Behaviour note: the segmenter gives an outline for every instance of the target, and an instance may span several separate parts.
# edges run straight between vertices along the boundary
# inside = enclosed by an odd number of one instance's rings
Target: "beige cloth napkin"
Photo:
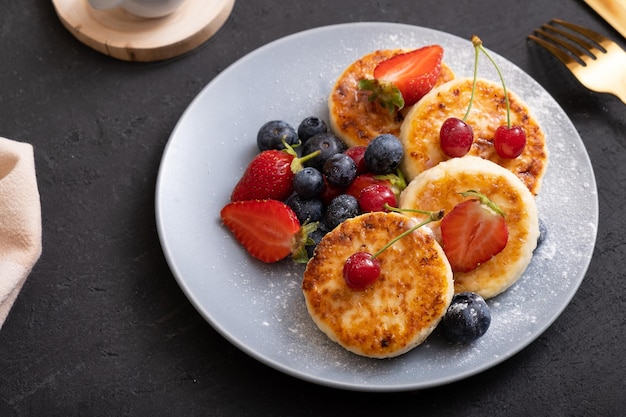
[[[41,254],[42,245],[41,207],[36,179],[33,148],[30,144],[14,141],[0,137],[0,327],[2,326],[27,277]]]

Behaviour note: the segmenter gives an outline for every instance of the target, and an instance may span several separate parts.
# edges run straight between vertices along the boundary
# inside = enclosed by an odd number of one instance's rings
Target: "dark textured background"
[[[39,0],[1,0],[0,13],[0,136],[34,144],[43,215],[43,252],[0,333],[0,416],[304,416],[308,415],[477,416],[619,416],[625,413],[626,245],[623,206],[626,196],[626,107],[615,98],[586,92],[556,60],[525,38],[531,30],[554,16],[586,25],[625,44],[623,39],[580,0],[529,1],[469,0],[304,1],[238,0],[229,21],[211,40],[186,57],[165,62],[143,64],[122,62],[100,54],[79,43],[59,22],[51,2]],[[481,374],[443,387],[404,393],[378,394],[340,391],[307,383],[278,372],[248,357],[216,333],[193,308],[177,285],[165,261],[156,232],[153,204],[158,165],[170,132],[189,103],[214,76],[243,55],[271,41],[294,32],[323,25],[358,21],[383,21],[409,23],[445,31],[466,38],[477,32],[488,47],[521,67],[547,89],[563,107],[578,130],[590,154],[599,187],[600,220],[597,245],[587,275],[571,304],[545,333],[520,353]]]

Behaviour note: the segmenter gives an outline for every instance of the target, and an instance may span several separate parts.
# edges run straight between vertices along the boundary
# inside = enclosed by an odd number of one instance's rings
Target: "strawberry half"
[[[307,258],[305,245],[310,244],[308,236],[316,227],[316,222],[301,227],[296,215],[291,208],[281,201],[273,200],[246,200],[228,203],[220,212],[220,216],[224,224],[233,234],[235,238],[246,250],[252,256],[266,263],[277,262],[291,255],[296,262],[306,262]]]
[[[378,99],[380,103],[391,111],[396,107],[401,110],[404,106],[413,105],[434,87],[441,71],[441,65],[443,57],[443,48],[438,45],[430,45],[409,52],[396,55],[378,64],[373,72],[374,80],[361,80],[358,88],[371,91],[370,100]]]
[[[303,168],[302,163],[307,160],[318,155],[319,151],[312,153],[297,159],[297,155],[294,149],[285,143],[286,149],[282,150],[267,150],[256,155],[246,168],[242,177],[236,185],[231,195],[231,201],[235,201],[263,199],[285,200],[293,193],[293,180],[295,173]]]
[[[440,225],[443,247],[445,253],[454,272],[469,272],[499,253],[505,248],[508,240],[508,230],[503,212],[485,196],[475,192],[460,193],[465,196],[471,195],[478,198],[465,201],[459,204],[443,218]]]

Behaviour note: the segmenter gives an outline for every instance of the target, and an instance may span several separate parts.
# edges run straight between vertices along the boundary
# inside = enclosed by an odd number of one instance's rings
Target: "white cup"
[[[156,18],[168,15],[174,12],[186,0],[88,0],[90,5],[95,9],[102,10],[120,7],[135,15],[146,18]]]

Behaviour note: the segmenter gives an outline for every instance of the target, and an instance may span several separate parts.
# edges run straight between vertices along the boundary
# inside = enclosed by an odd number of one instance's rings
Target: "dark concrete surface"
[[[585,25],[626,44],[623,38],[580,0],[528,1],[474,0],[286,1],[270,0],[238,0],[226,25],[208,42],[188,56],[164,62],[140,64],[115,60],[92,50],[77,41],[59,22],[51,2],[38,0],[2,0],[0,12],[0,136],[34,144],[43,215],[43,253],[18,298],[0,334],[0,416],[345,416],[349,415],[428,416],[625,416],[626,332],[626,217],[622,209],[626,200],[626,107],[613,97],[586,92],[557,61],[526,41],[526,34],[554,16]],[[574,123],[588,150],[598,183],[600,218],[596,248],[587,274],[571,304],[545,333],[521,352],[485,372],[446,386],[418,391],[380,394],[341,391],[300,381],[257,362],[226,341],[195,310],[176,284],[163,255],[155,227],[154,192],[159,162],[170,132],[182,113],[201,89],[227,66],[261,45],[294,32],[324,25],[359,21],[382,21],[408,23],[445,31],[466,38],[477,32],[487,46],[525,70],[553,95]]]

